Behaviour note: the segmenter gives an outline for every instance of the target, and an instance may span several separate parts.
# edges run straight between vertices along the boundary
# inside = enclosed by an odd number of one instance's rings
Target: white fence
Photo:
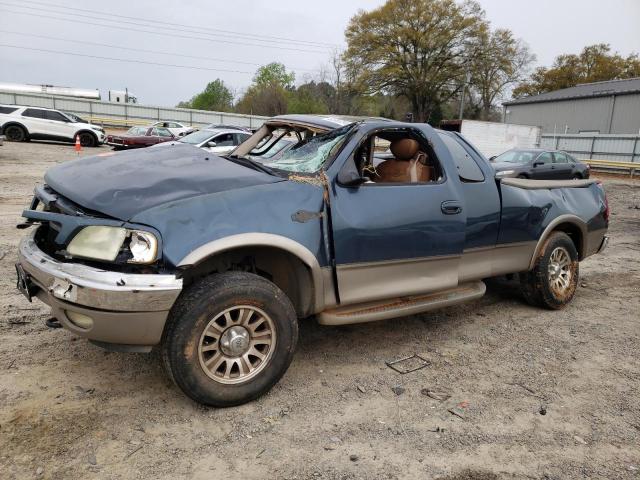
[[[109,126],[125,126],[142,125],[161,120],[167,121],[172,120],[196,126],[203,126],[210,123],[233,125],[255,129],[261,126],[267,117],[221,112],[149,106],[134,104],[123,104],[67,97],[36,94],[26,94],[0,91],[0,104],[11,104],[50,108],[56,109],[76,114],[92,122]]]
[[[541,138],[541,148],[556,149],[565,151],[580,159],[587,160],[604,160],[624,162],[640,162],[640,135],[587,134],[564,134],[560,135],[544,134]]]

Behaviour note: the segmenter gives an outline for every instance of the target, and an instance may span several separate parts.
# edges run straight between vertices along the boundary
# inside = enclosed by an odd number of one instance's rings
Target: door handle
[[[461,204],[457,201],[446,201],[441,203],[441,211],[446,215],[450,215],[459,214],[462,212],[462,208]]]

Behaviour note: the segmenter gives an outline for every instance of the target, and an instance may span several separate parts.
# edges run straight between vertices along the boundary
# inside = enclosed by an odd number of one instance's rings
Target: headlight
[[[515,170],[502,170],[504,171],[499,171],[496,173],[496,177],[503,177],[515,174],[516,173]]]
[[[129,252],[131,256],[127,261],[128,263],[145,264],[151,263],[156,259],[158,243],[156,238],[152,233],[139,230],[129,230],[121,227],[101,226],[89,226],[83,228],[72,240],[66,249],[71,256],[107,261],[114,261],[118,256],[126,239],[129,238]]]
[[[157,240],[155,236],[149,232],[135,230],[131,232],[129,248],[133,257],[127,262],[132,263],[147,264],[152,262],[155,260],[157,252]]]
[[[127,230],[119,227],[101,226],[89,226],[83,228],[72,240],[67,248],[67,252],[73,256],[109,261],[114,261],[116,258],[127,234]]]

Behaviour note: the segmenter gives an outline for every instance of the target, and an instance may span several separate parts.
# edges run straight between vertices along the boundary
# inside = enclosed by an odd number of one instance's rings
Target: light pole
[[[468,84],[469,84],[471,79],[471,75],[470,71],[467,71],[466,74],[465,81],[463,84],[461,97],[460,102],[459,119],[461,120],[463,119],[464,105],[465,93],[467,85]]]

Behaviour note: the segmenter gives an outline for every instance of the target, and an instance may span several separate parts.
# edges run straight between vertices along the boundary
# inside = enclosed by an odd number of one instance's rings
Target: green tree
[[[326,82],[318,82],[312,81],[298,86],[295,90],[290,93],[289,98],[288,113],[329,113],[336,91],[334,87]]]
[[[208,83],[203,92],[196,95],[187,102],[180,102],[177,108],[189,108],[202,110],[221,111],[231,111],[233,104],[233,95],[230,89],[226,86],[222,80],[218,79]]]
[[[271,116],[287,113],[290,93],[294,88],[295,74],[292,72],[287,72],[284,64],[273,62],[259,68],[253,78],[253,83],[246,91],[237,104],[237,110],[242,113]]]
[[[273,62],[259,68],[253,78],[253,84],[259,88],[276,85],[283,87],[281,88],[292,89],[295,81],[295,74],[292,72],[287,72],[283,63]]]
[[[347,66],[365,93],[384,93],[405,97],[411,104],[415,121],[428,121],[439,105],[453,96],[459,91],[466,73],[468,63],[473,54],[473,48],[480,31],[486,24],[483,11],[475,1],[467,0],[459,4],[453,0],[389,0],[382,6],[369,12],[361,11],[352,17],[345,33],[348,47],[344,55]]]
[[[636,52],[624,58],[618,52],[612,53],[610,45],[606,44],[598,44],[585,47],[580,54],[565,54],[557,56],[551,67],[540,67],[535,70],[528,79],[517,86],[513,92],[514,98],[539,94],[560,89],[572,87],[578,84],[629,78],[640,76],[640,58]]]

